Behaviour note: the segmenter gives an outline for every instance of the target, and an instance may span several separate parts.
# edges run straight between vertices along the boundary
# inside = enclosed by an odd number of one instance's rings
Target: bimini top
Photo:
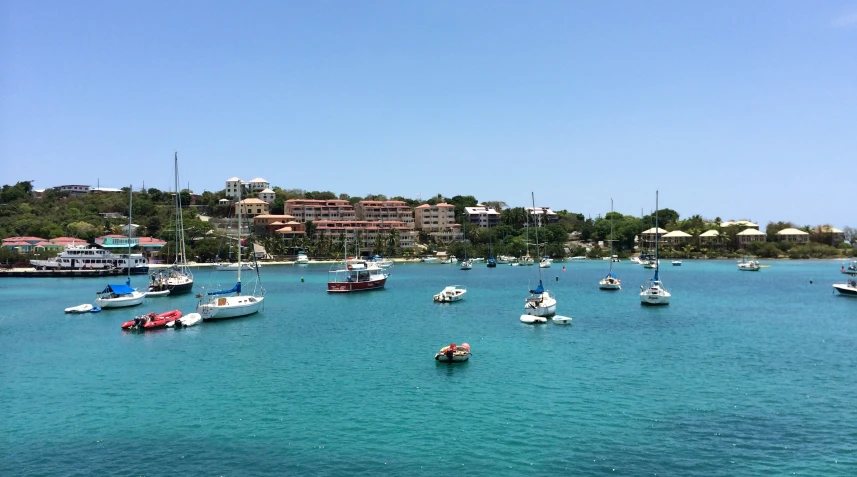
[[[535,289],[531,290],[530,289],[530,293],[535,294],[541,294],[545,291],[542,284],[542,282],[540,279],[539,284]]]
[[[232,289],[228,290],[216,291],[207,293],[207,295],[211,296],[212,295],[217,295],[233,293],[239,293],[240,295],[241,289],[241,282],[237,282],[235,286]]]
[[[617,278],[617,276],[611,271],[609,271],[605,278]]]
[[[124,284],[108,284],[104,290],[99,293],[113,293],[118,295],[127,294],[132,294],[135,290],[129,286]]]

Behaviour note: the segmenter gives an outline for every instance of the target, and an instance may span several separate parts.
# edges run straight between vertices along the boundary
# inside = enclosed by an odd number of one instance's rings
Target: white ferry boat
[[[108,250],[98,248],[84,244],[80,245],[69,245],[58,256],[45,260],[31,260],[30,262],[33,267],[40,270],[83,270],[90,269],[97,270],[118,268],[124,270],[130,266],[132,274],[148,274],[149,268],[147,259],[141,254],[114,254]]]

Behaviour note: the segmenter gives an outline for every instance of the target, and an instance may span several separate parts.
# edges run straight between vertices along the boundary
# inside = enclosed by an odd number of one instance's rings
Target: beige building
[[[668,232],[667,230],[660,228],[651,228],[646,230],[641,233],[641,242],[643,247],[649,249],[654,249],[656,238],[656,234],[663,238]]]
[[[254,216],[262,214],[268,214],[270,211],[270,205],[261,199],[255,198],[248,198],[236,203],[235,206],[235,214],[243,214],[243,216]]]
[[[753,228],[747,228],[737,234],[738,244],[743,248],[744,245],[755,242],[765,242],[767,237],[766,233]]]
[[[717,230],[709,230],[699,235],[701,241],[704,246],[717,245],[722,243],[722,238]]]
[[[349,255],[358,255],[366,253],[371,253],[380,234],[382,240],[386,239],[392,230],[398,231],[399,238],[398,247],[404,250],[413,250],[416,242],[417,233],[413,228],[401,221],[386,221],[382,222],[354,220],[322,220],[314,222],[316,235],[327,235],[334,241],[344,236],[349,245]],[[360,245],[359,253],[352,249],[358,238],[358,233]]]
[[[800,244],[804,244],[809,242],[809,233],[793,228],[787,228],[777,232],[777,240],[780,241],[791,242]]]
[[[830,244],[834,246],[837,246],[845,241],[845,235],[843,231],[833,227],[825,225],[820,227],[821,234],[829,234]]]
[[[680,230],[675,230],[667,233],[662,236],[663,242],[674,245],[679,245],[685,243],[690,240],[693,236],[689,234]]]
[[[296,221],[301,222],[327,220],[356,220],[355,208],[346,200],[335,199],[327,200],[295,199],[290,199],[285,202],[284,210],[285,214],[294,216]]]
[[[412,229],[415,228],[414,213],[404,201],[392,200],[382,201],[364,200],[358,202],[354,207],[355,213],[358,220],[375,221],[398,221],[403,223]]]
[[[450,243],[454,241],[460,241],[464,239],[463,233],[461,231],[461,225],[455,222],[454,206],[446,203],[440,203],[435,205],[425,204],[418,206],[414,209],[416,225],[417,229],[421,230],[436,240],[443,243]]]

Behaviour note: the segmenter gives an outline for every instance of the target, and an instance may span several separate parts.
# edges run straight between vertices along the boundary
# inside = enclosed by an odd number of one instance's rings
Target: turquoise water
[[[153,299],[141,307],[78,316],[64,315],[63,308],[92,300],[105,283],[102,279],[0,279],[0,475],[202,474],[211,475],[448,475],[461,472],[493,476],[542,475],[857,475],[857,300],[833,295],[830,284],[841,281],[840,261],[778,262],[758,273],[738,271],[731,261],[685,261],[681,268],[665,264],[661,276],[674,298],[669,307],[640,307],[637,293],[652,271],[626,262],[613,265],[625,288],[615,293],[597,290],[609,262],[566,262],[541,271],[559,301],[557,313],[573,317],[573,326],[523,325],[519,321],[527,288],[535,285],[538,268],[477,265],[468,273],[446,265],[404,264],[393,266],[386,290],[352,295],[326,294],[327,266],[267,266],[261,269],[267,292],[264,311],[252,317],[144,334],[121,333],[119,323],[145,310],[194,309],[194,296]],[[471,362],[452,366],[435,363],[433,353],[450,341],[471,343]],[[464,302],[435,305],[431,296],[452,283],[469,287]],[[229,274],[199,269],[197,284]]]

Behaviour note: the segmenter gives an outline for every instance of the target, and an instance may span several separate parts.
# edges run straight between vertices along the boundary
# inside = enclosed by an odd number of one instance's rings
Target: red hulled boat
[[[389,275],[385,270],[373,262],[352,259],[346,261],[346,267],[329,271],[328,292],[342,293],[371,290],[384,288],[387,279]]]
[[[182,317],[182,312],[179,310],[172,310],[167,312],[156,314],[152,312],[142,315],[136,317],[132,320],[127,321],[122,324],[122,330],[138,330],[147,331],[166,327],[169,324]]]

